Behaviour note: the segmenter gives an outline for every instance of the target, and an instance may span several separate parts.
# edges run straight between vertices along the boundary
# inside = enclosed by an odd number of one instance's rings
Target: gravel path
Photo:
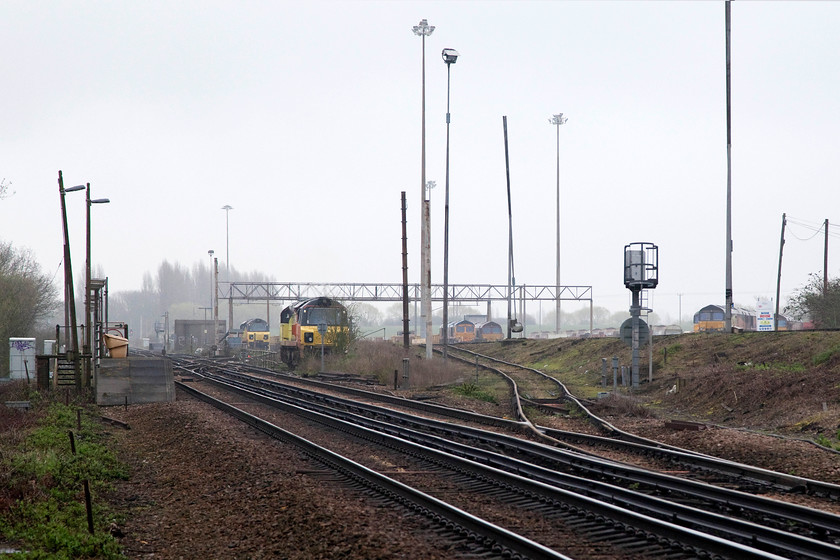
[[[423,521],[345,487],[289,445],[275,441],[180,393],[176,402],[106,409],[105,415],[128,423],[132,429],[111,428],[114,448],[132,469],[131,480],[120,485],[109,499],[126,520],[112,530],[119,534],[127,556],[131,558],[225,558],[248,559],[271,558],[305,559],[324,558],[361,559],[437,559],[465,557],[454,544],[448,543]],[[840,479],[840,456],[805,443],[734,430],[713,429],[677,432],[665,429],[661,419],[623,419],[619,417],[609,420],[632,432],[715,455],[772,469],[835,483]],[[782,498],[815,507],[814,501],[801,495]],[[837,513],[837,504],[823,503],[815,506]]]
[[[107,416],[129,423],[131,430],[113,429],[114,447],[132,469],[131,481],[121,484],[110,498],[116,509],[125,515],[125,520],[115,531],[124,535],[121,542],[128,557],[164,559],[215,558],[246,559],[276,558],[299,559],[438,559],[459,558],[458,551],[449,548],[418,520],[390,507],[378,507],[376,503],[317,473],[319,466],[301,457],[295,449],[243,426],[204,404],[179,395],[175,403],[142,405],[105,410]]]

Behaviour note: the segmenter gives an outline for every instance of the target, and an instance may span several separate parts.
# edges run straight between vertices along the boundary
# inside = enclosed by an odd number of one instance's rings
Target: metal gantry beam
[[[288,282],[232,282],[219,284],[219,299],[244,301],[269,300],[298,301],[323,296],[345,301],[374,302],[402,301],[402,284],[396,283],[310,283]],[[592,302],[592,286],[559,286],[549,285],[520,285],[515,287],[514,297],[530,301],[548,301],[563,300]],[[448,284],[448,300],[452,302],[508,301],[510,287],[506,285],[474,284]],[[443,301],[444,286],[432,284],[431,299],[435,301]],[[409,299],[420,300],[420,284],[408,284]]]

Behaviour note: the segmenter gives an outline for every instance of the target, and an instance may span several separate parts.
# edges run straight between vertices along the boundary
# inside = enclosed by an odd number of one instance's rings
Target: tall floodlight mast
[[[549,121],[551,125],[556,125],[557,137],[556,196],[556,318],[555,333],[559,335],[561,326],[561,249],[560,186],[559,131],[560,125],[565,124],[568,119],[562,112],[554,115]]]
[[[443,280],[444,282],[442,332],[443,358],[445,361],[448,356],[448,277],[449,231],[449,170],[450,156],[449,145],[450,135],[449,131],[450,125],[450,68],[457,60],[459,54],[456,50],[449,48],[445,48],[442,52],[442,57],[447,67],[447,97],[446,130],[445,198],[444,241],[444,267]]]
[[[425,317],[426,342],[426,357],[431,358],[433,348],[431,342],[432,329],[430,245],[430,211],[429,204],[426,198],[426,181],[425,177],[426,167],[425,118],[425,38],[433,33],[435,27],[428,25],[427,19],[423,19],[417,25],[412,28],[414,34],[422,38],[422,54],[421,135],[421,266],[421,305],[422,313]]]

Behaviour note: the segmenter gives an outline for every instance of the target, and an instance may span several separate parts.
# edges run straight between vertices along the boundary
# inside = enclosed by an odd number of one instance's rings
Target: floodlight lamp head
[[[81,190],[85,189],[87,187],[84,185],[78,185],[64,189],[65,193],[78,191]]]
[[[226,205],[221,208],[222,209],[228,211],[233,209],[233,207],[229,205]]]
[[[454,49],[449,48],[445,48],[442,52],[442,58],[444,62],[448,65],[456,62],[459,55],[458,51]]]
[[[548,121],[552,124],[557,125],[561,125],[566,123],[568,119],[568,118],[563,116],[563,113],[558,113],[560,114],[556,114]]]
[[[208,251],[208,255],[212,258],[212,257],[214,253],[214,249],[213,251],[212,249]]]
[[[101,204],[110,203],[110,199],[106,198],[102,198],[98,199],[94,199],[90,200],[90,204]]]
[[[422,36],[430,36],[434,30],[436,26],[429,26],[427,21],[428,20],[424,19],[420,21],[419,25],[415,26],[412,28],[415,35]]]

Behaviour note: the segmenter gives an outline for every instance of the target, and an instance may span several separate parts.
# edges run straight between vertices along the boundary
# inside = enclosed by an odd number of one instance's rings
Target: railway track
[[[654,555],[667,550],[681,557],[709,554],[735,558],[761,557],[834,558],[840,556],[836,541],[840,532],[840,519],[827,513],[663,475],[505,435],[429,419],[286,385],[232,370],[211,372],[208,363],[184,365],[189,375],[270,406],[290,408],[314,421],[393,449],[397,448],[434,465],[445,464],[485,490],[485,494],[514,492],[510,500],[524,505],[527,511],[561,518],[576,517],[607,539],[625,540],[630,546]],[[486,491],[490,480],[496,490]]]
[[[422,413],[520,433],[539,438],[547,444],[561,446],[587,454],[597,454],[599,449],[639,458],[637,463],[661,470],[683,471],[685,476],[709,482],[723,484],[753,493],[769,492],[804,493],[817,498],[835,501],[840,499],[840,489],[837,485],[776,472],[733,461],[729,461],[651,440],[621,430],[591,413],[583,402],[573,397],[560,382],[553,380],[554,386],[570,398],[571,405],[582,410],[578,416],[586,418],[587,425],[597,426],[602,435],[580,432],[565,431],[536,425],[528,421],[513,421],[493,416],[485,416],[424,401],[416,401],[375,392],[281,374],[271,370],[249,368],[254,371],[314,388],[347,394],[357,400],[380,403]],[[526,374],[547,377],[541,372],[512,364],[506,364],[511,369],[521,368]],[[515,378],[500,372],[513,380],[512,399],[519,393],[515,388]],[[457,349],[470,356],[469,363],[474,364],[475,353]],[[499,360],[479,355],[484,361],[493,363]],[[482,362],[481,366],[493,370],[492,366]]]
[[[508,362],[458,347],[450,351],[450,356],[470,364],[475,364],[502,377],[509,385],[513,400],[519,403],[516,410],[525,411],[519,387],[523,384],[533,391],[536,386],[545,391],[537,396],[543,403],[546,395],[552,395],[555,400],[573,406],[588,423],[596,427],[602,435],[567,431],[537,426],[540,433],[571,445],[580,444],[602,449],[615,449],[644,456],[655,457],[696,473],[702,473],[706,478],[715,477],[746,487],[755,486],[757,490],[780,490],[786,492],[803,492],[810,495],[836,501],[840,499],[840,486],[823,482],[776,472],[715,457],[655,441],[621,430],[593,413],[558,380],[536,369]],[[533,378],[539,379],[539,384],[532,382]]]
[[[449,533],[456,535],[476,551],[495,552],[502,556],[515,558],[558,559],[564,560],[568,558],[528,539],[485,521],[445,502],[368,468],[353,460],[310,441],[229,403],[187,385],[179,383],[179,388],[268,435],[273,438],[290,443],[300,449],[307,455],[354,486],[360,487],[384,500],[398,504],[437,523]]]

